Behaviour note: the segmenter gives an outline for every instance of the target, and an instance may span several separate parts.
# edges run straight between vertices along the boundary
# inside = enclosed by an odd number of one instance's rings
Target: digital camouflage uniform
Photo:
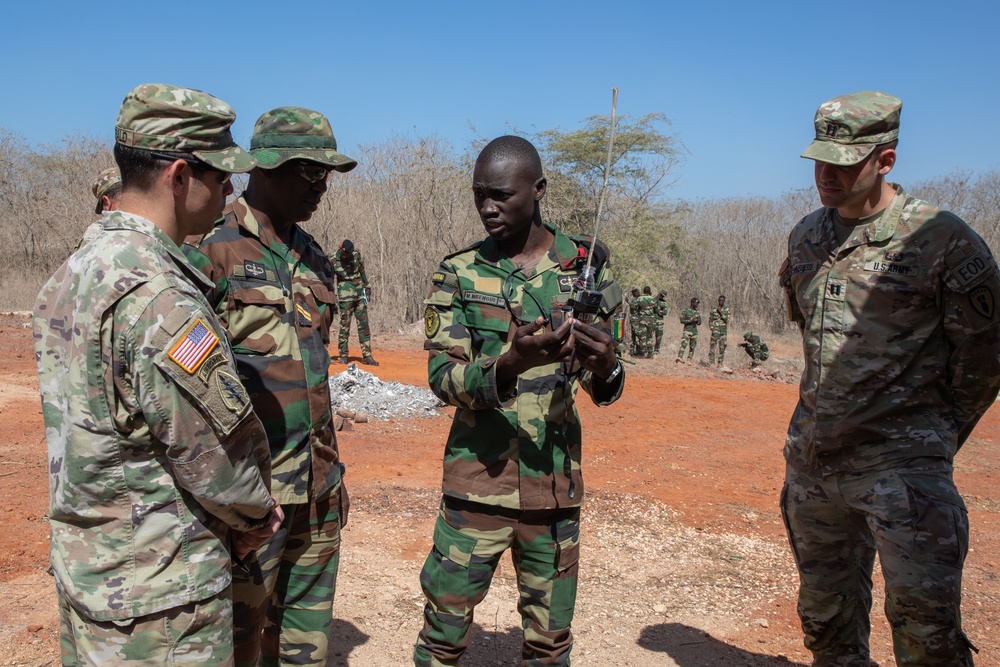
[[[654,312],[656,324],[655,327],[654,354],[659,354],[660,348],[664,333],[664,319],[669,312],[667,300],[667,294],[665,290],[661,290],[657,295],[654,308]]]
[[[769,358],[769,352],[767,344],[757,335],[747,332],[744,336],[744,342],[739,344],[751,359],[751,367],[757,367]]]
[[[292,226],[290,246],[262,230],[242,196],[228,205],[222,222],[194,248],[186,246],[191,262],[203,270],[216,286],[208,296],[231,340],[239,372],[268,436],[272,462],[273,492],[287,516],[278,534],[256,554],[261,566],[249,575],[237,572],[234,587],[237,665],[262,649],[264,665],[274,664],[278,653],[293,664],[325,664],[339,559],[340,539],[339,493],[340,481],[339,453],[331,419],[331,403],[328,382],[330,330],[336,309],[332,267],[320,246],[297,225]],[[265,608],[267,612],[262,648],[258,649]],[[272,591],[276,604],[267,608]],[[303,552],[300,542],[310,546]]]
[[[70,257],[44,286],[36,302],[33,325],[43,412],[49,449],[51,562],[59,595],[63,627],[61,643],[64,664],[133,664],[172,653],[177,664],[232,664],[229,530],[253,530],[265,525],[274,504],[268,492],[269,464],[263,431],[236,373],[228,342],[202,292],[211,285],[187,263],[174,242],[148,220],[124,212],[104,213],[104,233]],[[122,627],[133,627],[126,643]],[[164,636],[165,621],[175,635]]]
[[[117,166],[100,171],[91,189],[96,199],[95,213],[99,215],[103,212],[103,196],[114,190],[120,193],[121,187],[121,177]],[[96,238],[103,228],[100,219],[87,227],[76,249]]]
[[[332,259],[337,284],[336,288],[340,309],[340,323],[338,341],[338,350],[341,357],[347,357],[350,328],[352,315],[357,318],[357,330],[363,357],[371,357],[371,335],[367,310],[370,285],[365,270],[365,265],[360,251],[355,248],[351,253],[350,261],[342,261],[339,251],[333,254]]]
[[[651,358],[653,354],[653,339],[656,323],[656,302],[654,296],[647,294],[642,294],[636,301],[636,310],[638,314],[639,326],[638,330],[637,351],[638,355],[644,357]]]
[[[434,534],[434,544],[419,578],[428,600],[415,655],[416,665],[456,665],[468,644],[475,605],[484,598],[503,552],[510,548],[518,578],[524,634],[523,664],[568,665],[572,641],[571,624],[575,603],[579,549],[579,510],[585,492],[581,472],[581,429],[574,398],[578,384],[601,406],[617,401],[624,386],[624,374],[606,384],[587,372],[567,376],[567,364],[555,363],[530,369],[505,386],[497,386],[494,363],[509,347],[516,326],[503,300],[503,282],[512,280],[511,306],[519,318],[532,319],[542,314],[525,289],[548,311],[555,329],[561,324],[574,277],[579,273],[577,242],[547,224],[555,237],[551,247],[526,280],[513,263],[491,238],[445,258],[435,274],[425,313],[425,347],[429,352],[429,384],[442,400],[457,407],[444,455],[443,499]],[[607,330],[623,302],[608,262],[599,267],[596,284],[604,296],[595,323]]]
[[[683,310],[679,318],[680,322],[683,326],[682,337],[678,353],[677,360],[683,360],[685,349],[690,345],[687,357],[689,364],[692,360],[697,346],[698,325],[702,322],[701,316],[698,310],[688,307]]]
[[[727,346],[728,323],[731,317],[731,312],[728,306],[719,307],[717,306],[709,312],[709,325],[711,333],[708,357],[710,365],[717,363],[721,367],[724,362],[724,358]]]
[[[814,653],[816,665],[868,665],[872,569],[877,551],[885,580],[885,612],[892,630],[896,664],[902,667],[972,666],[972,655],[960,621],[961,575],[970,535],[966,508],[952,478],[954,456],[996,396],[1000,382],[1000,319],[996,306],[1000,288],[997,265],[983,240],[956,216],[910,196],[894,184],[896,193],[888,207],[860,223],[842,244],[837,241],[834,226],[837,210],[822,208],[802,219],[790,233],[787,259],[780,274],[792,318],[802,329],[805,359],[799,401],[789,426],[785,447],[786,477],[780,503],[800,576],[799,609],[807,647]],[[821,106],[816,119],[817,137],[846,137],[843,144],[810,147],[804,156],[833,161],[856,150],[850,137],[881,132],[873,144],[895,139],[901,101],[885,94],[868,92],[838,98]]]

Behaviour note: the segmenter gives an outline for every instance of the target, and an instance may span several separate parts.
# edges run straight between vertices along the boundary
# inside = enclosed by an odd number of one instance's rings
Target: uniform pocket
[[[898,475],[906,486],[910,509],[912,530],[910,555],[913,561],[957,567],[961,567],[968,552],[969,540],[969,526],[966,506],[950,478],[938,475],[902,474]]]
[[[233,279],[228,311],[225,315],[234,353],[239,354],[271,354],[275,352],[283,325],[281,319],[286,307],[286,300],[281,286],[260,281],[237,281]]]

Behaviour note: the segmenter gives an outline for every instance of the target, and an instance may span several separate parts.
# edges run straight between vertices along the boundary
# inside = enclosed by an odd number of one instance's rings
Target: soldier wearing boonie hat
[[[124,185],[119,210],[103,212],[103,233],[77,251],[44,286],[36,302],[33,321],[41,396],[50,456],[51,561],[59,598],[62,664],[166,664],[179,655],[198,655],[202,664],[233,665],[230,583],[231,564],[274,534],[283,515],[269,492],[270,466],[266,436],[236,371],[226,335],[202,294],[212,286],[185,259],[177,244],[184,235],[209,228],[231,190],[227,172],[253,167],[253,159],[233,144],[228,129],[235,117],[228,105],[203,92],[151,83],[127,94],[118,120],[115,153]]]
[[[953,458],[1000,390],[1000,270],[984,241],[957,216],[911,196],[886,178],[895,164],[901,101],[882,92],[866,91],[835,98],[821,105],[815,116],[816,137],[801,156],[814,160],[816,187],[823,207],[802,219],[790,233],[787,257],[779,273],[790,316],[802,331],[805,362],[798,404],[791,419],[785,443],[786,474],[780,504],[800,579],[798,607],[807,646],[817,666],[868,667],[873,564],[878,554],[885,577],[885,611],[891,625],[896,664],[903,666],[973,666],[972,643],[961,629],[961,578],[969,540],[968,515],[953,479]]]
[[[331,171],[346,172],[356,167],[356,161],[340,153],[329,120],[319,112],[293,105],[268,110],[256,121],[249,150],[258,163],[245,192],[226,207],[223,219],[210,234],[184,248],[193,264],[200,267],[215,285],[211,302],[235,342],[236,364],[247,381],[255,409],[265,424],[274,461],[273,492],[287,514],[282,532],[256,553],[261,569],[258,578],[235,572],[233,589],[236,665],[255,665],[260,655],[267,664],[326,665],[342,525],[347,523],[349,502],[333,426],[328,379],[330,330],[337,306],[333,267],[319,244],[299,226],[316,212],[327,190]],[[309,589],[309,597],[296,595]]]

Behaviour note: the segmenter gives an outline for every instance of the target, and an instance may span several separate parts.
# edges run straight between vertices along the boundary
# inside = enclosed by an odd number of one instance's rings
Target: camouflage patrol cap
[[[814,121],[816,137],[800,157],[842,166],[854,165],[868,157],[877,145],[888,143],[898,138],[902,101],[891,95],[876,91],[863,91],[837,97],[823,103],[816,112]]]
[[[143,84],[130,91],[124,98],[116,124],[116,142],[140,150],[188,153],[213,168],[230,173],[243,173],[252,170],[257,162],[234,142],[230,130],[236,116],[230,105],[213,96],[201,91],[164,84]]]
[[[320,113],[302,107],[284,106],[265,112],[256,122],[251,139],[250,150],[261,168],[272,169],[291,159],[303,159],[319,163],[340,172],[347,172],[357,166],[357,162],[337,151],[337,143],[328,119]]]
[[[121,177],[118,167],[111,167],[100,172],[92,187],[93,194],[97,200],[95,210],[98,214],[102,212],[102,196],[106,194],[115,186],[121,184]]]

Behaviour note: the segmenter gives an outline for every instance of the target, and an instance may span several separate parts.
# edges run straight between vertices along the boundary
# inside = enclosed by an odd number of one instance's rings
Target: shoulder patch
[[[168,357],[189,374],[195,373],[200,365],[208,356],[218,343],[219,339],[204,322],[200,317],[192,325],[174,345],[168,353]]]
[[[241,413],[249,403],[249,397],[247,392],[239,378],[227,367],[223,366],[218,368],[216,372],[217,387],[223,404],[233,413]]]
[[[432,338],[437,334],[440,329],[440,315],[434,307],[428,306],[425,310],[424,316],[425,328],[425,336],[428,338]]]

